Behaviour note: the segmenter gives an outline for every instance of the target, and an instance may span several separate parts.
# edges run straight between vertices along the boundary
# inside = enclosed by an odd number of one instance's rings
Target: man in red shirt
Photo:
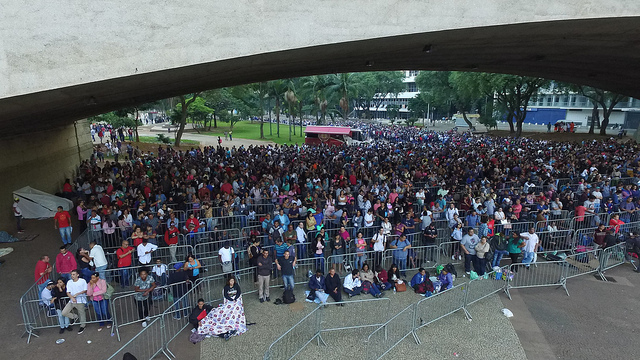
[[[50,273],[52,272],[52,268],[49,263],[50,259],[47,255],[43,255],[36,265],[34,274],[35,282],[38,286],[38,296],[46,286],[49,279]]]
[[[65,279],[65,283],[71,280],[71,271],[77,269],[77,263],[75,258],[73,254],[67,250],[66,244],[60,247],[60,253],[56,257],[56,269],[60,276]]]
[[[169,247],[170,254],[171,258],[171,262],[177,262],[176,255],[177,246],[179,239],[179,231],[174,222],[170,222],[170,226],[165,233],[165,242]]]
[[[132,254],[135,250],[134,248],[129,246],[128,240],[123,240],[121,247],[116,250],[116,254],[118,259],[117,267],[121,269],[119,270],[120,282],[121,288],[125,288],[130,286],[130,279],[131,269],[127,269],[132,265]]]
[[[54,217],[54,228],[59,229],[60,234],[62,238],[62,240],[65,245],[69,245],[72,243],[71,236],[72,229],[71,226],[71,217],[68,211],[63,210],[63,206],[58,206],[57,211]]]

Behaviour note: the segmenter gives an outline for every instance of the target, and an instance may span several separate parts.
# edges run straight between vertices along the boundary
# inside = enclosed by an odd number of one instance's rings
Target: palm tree
[[[355,78],[354,73],[340,73],[342,74],[332,75],[330,79],[331,84],[327,87],[329,91],[336,94],[340,96],[339,103],[340,108],[343,110],[343,116],[344,120],[347,120],[349,112],[349,102],[350,96],[357,97],[357,88],[355,82]]]
[[[269,87],[271,96],[275,98],[275,109],[277,121],[277,135],[279,138],[280,134],[279,128],[280,126],[280,110],[281,100],[285,92],[288,90],[287,85],[284,80],[276,80],[269,82]]]
[[[328,85],[328,76],[324,75],[322,76],[311,76],[304,79],[304,88],[311,93],[312,101],[315,110],[316,124],[321,125],[325,119],[328,102],[326,98],[326,89]],[[321,115],[319,118],[319,112]]]
[[[294,117],[293,116],[293,106],[297,101],[294,84],[293,79],[289,79],[287,82],[287,90],[284,95],[284,100],[288,103],[289,121],[289,141],[292,142],[292,126]],[[295,125],[293,128],[295,134]]]

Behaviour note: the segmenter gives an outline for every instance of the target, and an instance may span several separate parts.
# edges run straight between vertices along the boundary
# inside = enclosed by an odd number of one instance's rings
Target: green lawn
[[[162,144],[158,139],[157,137],[145,136],[139,136],[140,142],[145,143]],[[198,141],[182,139],[181,141],[181,145],[197,145],[201,144]],[[173,145],[173,141],[176,139],[172,136],[169,137],[172,139],[172,143],[168,145]]]
[[[280,124],[280,135],[279,139],[276,134],[277,124],[271,124],[272,136],[269,135],[269,123],[264,123],[264,131],[265,139],[262,140],[272,141],[279,144],[295,144],[296,142],[300,145],[304,143],[304,134],[299,134],[299,125],[296,129],[296,135],[294,135],[292,131],[291,143],[289,140],[289,129],[288,125]],[[233,129],[233,137],[236,138],[256,140],[260,140],[260,122],[239,121],[241,122],[236,123]],[[202,133],[202,134],[214,136],[223,136],[225,131],[229,131],[229,126],[225,123],[218,123],[218,128],[211,131]]]

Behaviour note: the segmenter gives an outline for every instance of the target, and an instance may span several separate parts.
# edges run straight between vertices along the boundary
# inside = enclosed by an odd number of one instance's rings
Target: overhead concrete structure
[[[484,71],[538,76],[596,86],[636,97],[640,94],[640,0],[567,0],[559,2],[544,0],[455,0],[411,0],[395,1],[365,0],[263,1],[257,0],[217,1],[121,1],[80,2],[67,0],[48,1],[38,0],[29,2],[6,2],[1,6],[0,54],[0,133],[40,129],[68,124],[73,120],[135,104],[205,89],[273,79],[325,73],[404,69]]]

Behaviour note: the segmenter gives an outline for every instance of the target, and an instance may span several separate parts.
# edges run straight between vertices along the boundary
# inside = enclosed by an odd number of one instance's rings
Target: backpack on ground
[[[452,274],[452,275],[457,277],[457,271],[455,269],[454,265],[451,263],[447,263],[444,268],[448,273]]]
[[[282,297],[282,302],[285,304],[290,304],[295,302],[295,296],[292,289],[285,289],[285,290]]]

